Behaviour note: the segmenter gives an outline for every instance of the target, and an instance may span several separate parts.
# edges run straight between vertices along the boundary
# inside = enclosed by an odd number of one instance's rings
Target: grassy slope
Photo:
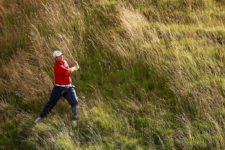
[[[28,0],[20,1],[2,0],[0,4],[0,63],[0,91],[1,95],[0,108],[0,149],[7,149],[112,149],[225,149],[225,134],[225,103],[224,99],[225,83],[224,75],[225,57],[225,30],[224,26],[225,14],[225,3],[221,0],[208,0],[204,1],[188,0],[150,0],[139,1],[133,0],[114,1],[102,0],[91,2],[87,0],[81,1],[68,0],[64,2],[43,0]],[[54,48],[59,48],[63,50],[68,60],[72,60],[68,52],[69,48],[80,63],[81,67],[79,80],[74,82],[78,86],[80,118],[78,127],[75,131],[70,124],[70,109],[65,101],[60,101],[49,117],[42,123],[34,126],[33,121],[48,98],[51,90],[53,74],[51,53]]]

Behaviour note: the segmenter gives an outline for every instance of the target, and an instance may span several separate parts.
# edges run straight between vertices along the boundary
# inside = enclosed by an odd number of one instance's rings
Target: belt
[[[65,85],[55,84],[55,86],[66,87],[71,87],[73,85],[71,84]]]

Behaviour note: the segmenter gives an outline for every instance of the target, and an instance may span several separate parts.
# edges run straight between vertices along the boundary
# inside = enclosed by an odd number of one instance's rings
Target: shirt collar
[[[55,64],[64,64],[64,60],[60,61],[55,61]]]

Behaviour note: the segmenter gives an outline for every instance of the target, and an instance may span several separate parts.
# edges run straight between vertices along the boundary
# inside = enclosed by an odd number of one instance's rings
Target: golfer
[[[56,50],[53,52],[53,56],[55,60],[54,69],[54,86],[52,90],[50,98],[46,105],[44,107],[38,118],[35,121],[35,123],[39,122],[42,119],[47,116],[52,109],[56,104],[62,95],[65,98],[71,106],[72,110],[72,124],[75,128],[77,126],[78,106],[78,98],[76,94],[76,92],[73,85],[72,84],[71,73],[79,69],[79,66],[76,60],[71,68],[68,64],[67,61],[63,58],[63,54],[60,50]]]

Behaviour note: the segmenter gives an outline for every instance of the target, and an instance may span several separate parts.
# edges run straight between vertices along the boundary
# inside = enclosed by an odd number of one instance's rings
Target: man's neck
[[[64,61],[64,59],[56,59],[55,62],[60,62]]]

